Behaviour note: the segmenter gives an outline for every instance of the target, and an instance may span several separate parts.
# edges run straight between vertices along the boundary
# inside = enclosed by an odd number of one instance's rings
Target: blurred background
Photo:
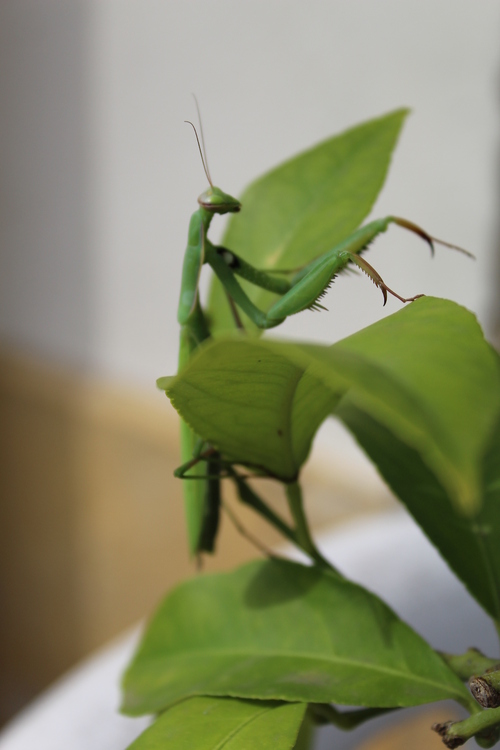
[[[192,91],[200,102],[210,166],[215,184],[237,196],[249,181],[279,162],[352,125],[401,106],[412,107],[374,216],[393,214],[410,218],[435,235],[473,251],[476,262],[440,247],[433,262],[421,241],[394,228],[373,246],[369,259],[390,286],[408,297],[417,293],[449,297],[475,311],[491,339],[498,338],[500,103],[500,5],[494,0],[349,0],[239,0],[1,0],[0,19],[0,722],[8,717],[70,665],[148,612],[167,586],[194,570],[185,552],[182,505],[172,472],[178,462],[176,418],[164,397],[154,390],[155,378],[176,371],[178,329],[175,314],[188,220],[206,183],[192,130],[182,121],[196,117]],[[308,471],[309,508],[316,528],[389,506],[393,501],[348,438],[333,424],[321,429]],[[380,292],[361,276],[338,279],[325,301],[330,313],[305,313],[286,322],[277,334],[331,343],[399,308],[393,299],[382,309]],[[219,556],[206,567],[225,567],[256,553],[225,527]],[[222,235],[223,220],[214,220],[212,238]],[[256,521],[240,513],[251,530]]]

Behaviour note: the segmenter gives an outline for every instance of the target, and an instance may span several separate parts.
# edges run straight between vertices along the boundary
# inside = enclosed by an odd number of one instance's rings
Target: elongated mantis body
[[[268,330],[279,325],[289,316],[307,309],[323,309],[320,300],[336,276],[350,265],[359,267],[382,292],[385,304],[389,293],[404,303],[417,299],[421,294],[406,298],[401,296],[388,287],[380,276],[361,254],[378,235],[386,231],[392,223],[418,235],[428,243],[433,254],[435,242],[448,246],[470,255],[467,251],[432,237],[414,223],[394,216],[390,216],[367,223],[330,250],[297,271],[274,273],[257,269],[230,249],[214,245],[207,236],[214,215],[240,212],[240,202],[212,184],[196,132],[193,125],[210,187],[198,197],[199,207],[191,217],[182,274],[181,290],[177,317],[181,327],[181,341],[179,367],[182,368],[200,344],[210,336],[209,326],[200,305],[198,290],[201,267],[208,263],[222,284],[230,303],[236,326],[243,327],[237,310],[243,311],[256,327]],[[190,478],[195,477],[205,481],[184,482],[188,528],[191,552],[212,551],[217,527],[217,515],[220,502],[219,472],[216,454],[204,455],[196,450],[199,440],[188,426],[182,424],[181,445],[183,465],[176,474],[182,477],[190,470]],[[259,309],[242,288],[237,277],[278,295],[279,299],[266,311]]]
[[[179,357],[179,370],[183,367],[201,343],[209,337],[209,328],[199,302],[198,289],[199,278],[204,259],[204,250],[208,229],[215,213],[225,213],[239,210],[241,204],[218,190],[214,196],[212,209],[205,207],[200,203],[200,208],[191,217],[188,234],[188,243],[184,259],[180,297],[177,317],[181,327]],[[204,481],[184,482],[184,493],[189,547],[192,555],[203,551],[212,552],[218,525],[220,501],[220,482],[214,475],[216,468],[213,461],[195,462],[193,468],[194,476]],[[181,455],[183,462],[188,462],[193,458],[200,443],[199,439],[187,424],[181,421]],[[207,197],[207,207],[212,205]]]

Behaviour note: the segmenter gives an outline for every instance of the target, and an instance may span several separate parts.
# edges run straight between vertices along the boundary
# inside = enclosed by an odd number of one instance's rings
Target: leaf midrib
[[[215,747],[214,745],[214,750],[222,750],[230,742],[249,725],[260,718],[267,713],[273,709],[266,707],[259,711],[255,714],[249,717],[242,723],[235,728],[230,732]]]
[[[413,681],[436,687],[448,687],[448,683],[438,682],[411,672],[400,671],[396,669],[363,662],[357,660],[336,656],[326,656],[314,653],[291,651],[283,651],[266,653],[234,649],[230,651],[225,649],[213,650],[200,649],[187,652],[180,651],[173,654],[162,654],[162,659],[168,658],[173,660],[180,659],[189,661],[209,658],[216,659],[222,657],[242,657],[262,659],[271,657],[278,658],[287,658],[311,660],[333,664],[340,664],[350,667],[356,667],[371,671],[375,671],[385,674],[405,678],[410,677]],[[463,694],[451,685],[450,688],[463,699]],[[158,654],[148,657],[153,661],[158,662]]]

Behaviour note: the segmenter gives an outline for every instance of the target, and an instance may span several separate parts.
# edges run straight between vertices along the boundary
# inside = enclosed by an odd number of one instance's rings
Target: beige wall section
[[[410,711],[405,711],[398,722],[378,731],[374,730],[372,736],[358,746],[356,750],[443,750],[442,738],[436,733],[431,730],[432,725],[453,719],[458,720],[459,716],[457,711],[447,703]]]
[[[180,483],[172,474],[179,461],[177,442],[177,416],[166,399],[153,389],[150,394],[86,378],[0,348],[0,431],[1,435],[0,576],[1,611],[0,626],[0,703],[8,714],[82,656],[149,612],[164,591],[178,580],[195,572],[186,551]],[[383,489],[365,492],[341,477],[333,488],[314,464],[306,475],[307,508],[316,527],[392,502]],[[224,519],[217,557],[206,560],[205,569],[222,569],[259,553]],[[280,540],[249,511],[239,506],[237,514],[246,527],[270,546]],[[284,513],[284,500],[271,482],[264,480],[265,494]]]

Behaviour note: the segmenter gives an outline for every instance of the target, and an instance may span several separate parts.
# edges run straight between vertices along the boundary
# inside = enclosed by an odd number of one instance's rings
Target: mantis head
[[[239,212],[241,208],[240,202],[220,189],[212,185],[198,197],[198,202],[200,206],[208,212],[222,214]]]

